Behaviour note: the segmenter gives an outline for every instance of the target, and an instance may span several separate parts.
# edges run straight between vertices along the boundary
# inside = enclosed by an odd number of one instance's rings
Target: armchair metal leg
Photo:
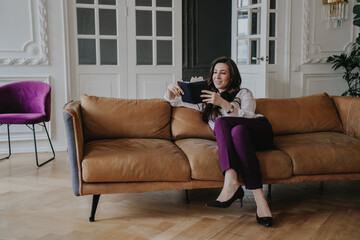
[[[9,128],[10,124],[7,124],[7,128],[8,140],[8,156],[1,158],[0,159],[1,160],[9,159],[11,155],[11,148],[10,137],[10,133]],[[0,126],[2,125],[1,123]]]
[[[98,195],[93,195],[93,199],[92,203],[91,214],[89,218],[89,222],[94,222],[95,220],[95,215],[96,211],[100,196],[100,194]]]
[[[53,157],[40,164],[39,163],[38,158],[37,147],[36,140],[35,127],[34,125],[36,124],[32,124],[32,128],[31,128],[27,125],[33,132],[33,134],[35,150],[36,163],[38,167],[40,167],[44,165],[49,162],[55,158],[55,153],[47,130],[45,122],[44,122],[42,126],[44,127],[50,144],[52,150],[53,156]],[[39,125],[41,125],[40,123]]]

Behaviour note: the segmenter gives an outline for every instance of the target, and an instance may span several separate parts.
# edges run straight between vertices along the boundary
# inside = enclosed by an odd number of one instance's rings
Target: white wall
[[[2,85],[10,82],[31,80],[40,81],[49,81],[52,88],[52,103],[50,127],[51,137],[54,147],[56,151],[66,150],[66,140],[63,120],[62,117],[62,107],[67,101],[67,96],[66,91],[67,85],[65,55],[64,12],[64,1],[26,0],[0,0],[0,84]],[[34,152],[32,131],[25,126],[20,126],[10,125],[12,152]],[[38,140],[38,146],[40,151],[50,151],[45,132],[39,128]],[[0,126],[0,153],[7,153],[7,142],[6,125]]]
[[[0,84],[16,81],[33,80],[48,81],[52,87],[52,113],[50,125],[51,137],[56,151],[66,150],[66,140],[62,115],[62,106],[73,97],[66,95],[69,91],[68,85],[69,67],[67,61],[67,34],[65,0],[0,0]],[[352,6],[354,1],[350,0],[349,19],[341,29],[326,29],[326,22],[322,21],[321,8],[321,1],[305,0],[290,0],[290,10],[290,47],[289,80],[281,83],[289,94],[279,94],[274,97],[297,97],[325,91],[333,95],[340,95],[346,88],[346,83],[341,79],[342,71],[334,72],[329,64],[320,63],[328,56],[339,53],[347,48],[358,31],[352,24]],[[12,152],[33,152],[33,144],[31,132],[28,128],[18,128],[11,126],[14,131],[12,138]],[[0,126],[0,153],[6,153],[7,147],[6,126]],[[40,150],[47,150],[48,147],[44,132],[40,130]],[[45,19],[41,18],[45,15]]]
[[[331,69],[331,65],[324,62],[329,56],[340,53],[349,49],[357,34],[358,28],[353,26],[352,22],[353,16],[352,12],[353,0],[349,0],[348,11],[348,20],[344,22],[341,28],[329,28],[328,23],[326,20],[324,8],[321,1],[305,0],[291,0],[291,42],[290,65],[290,79],[289,83],[290,97],[295,97],[325,92],[331,95],[341,95],[347,88],[346,82],[342,78],[342,70],[335,71]]]

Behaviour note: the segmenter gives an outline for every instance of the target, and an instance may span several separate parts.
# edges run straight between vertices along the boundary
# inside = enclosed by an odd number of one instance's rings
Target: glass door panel
[[[117,65],[118,61],[117,48],[118,48],[117,17],[117,0],[76,0],[76,19],[77,23],[78,65]]]
[[[261,21],[260,16],[261,18],[261,13],[260,15],[261,9],[259,8],[254,8],[250,10],[251,14],[251,34],[254,35],[260,34],[260,29],[261,31],[260,25]]]
[[[152,6],[152,0],[136,0],[135,2],[135,6]]]
[[[94,2],[94,0],[76,0],[76,3],[91,4],[95,3]]]
[[[237,64],[247,64],[248,60],[248,51],[249,53],[248,46],[248,39],[239,39],[237,42]]]
[[[172,41],[164,40],[158,40],[157,43],[157,64],[160,65],[171,65],[172,63]]]
[[[136,0],[135,5],[135,9],[136,17],[135,21],[136,31],[136,65],[173,65],[174,39],[173,28],[174,9],[172,8],[173,2],[172,0],[158,0],[154,1],[150,0]]]
[[[136,13],[136,23],[137,21],[136,28],[136,35],[139,36],[152,36],[152,13],[151,11],[137,10]]]
[[[116,65],[117,63],[117,52],[115,51],[117,48],[117,42],[116,40],[106,39],[100,39],[100,61],[101,65]]]
[[[277,15],[278,17],[277,8],[277,1],[275,0],[270,0],[269,13],[269,22],[268,49],[268,54],[269,64],[276,64],[276,56],[277,38],[277,28],[276,30],[277,22]]]
[[[255,97],[266,97],[266,66],[267,46],[268,42],[267,37],[267,20],[268,4],[269,0],[233,0],[233,25],[233,47],[232,54],[239,68],[243,81],[242,86],[251,89]]]
[[[258,58],[259,60],[260,56],[260,39],[251,39],[250,41],[251,45],[250,58],[250,64],[259,64]]]
[[[152,65],[153,63],[153,48],[152,41],[150,40],[136,40],[137,61],[137,65]]]
[[[157,11],[156,14],[156,27],[157,31],[156,36],[172,36],[172,12],[164,11]]]
[[[172,0],[156,0],[156,6],[159,7],[172,7]]]
[[[116,5],[116,0],[99,0],[99,4],[108,5]]]
[[[260,51],[260,39],[259,35],[261,34],[261,5],[258,5],[260,1],[238,0],[237,5],[237,31],[236,35],[237,39],[237,55],[237,64],[243,65],[254,64],[259,64],[259,62],[255,59],[259,57]]]
[[[78,42],[78,53],[79,65],[95,65],[96,63],[96,46],[95,39],[80,39],[79,37]]]
[[[117,34],[116,17],[116,10],[110,9],[99,9],[99,21],[100,35],[115,35]]]
[[[248,35],[248,25],[249,21],[248,16],[248,11],[244,10],[240,11],[239,11],[237,19],[238,19],[238,28],[237,35],[240,36],[244,36]]]
[[[77,8],[77,24],[78,34],[82,34],[91,35],[95,34],[95,16],[94,9],[84,8]]]

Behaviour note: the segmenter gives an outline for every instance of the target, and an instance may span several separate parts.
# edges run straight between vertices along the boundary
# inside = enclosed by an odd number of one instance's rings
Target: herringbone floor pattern
[[[56,160],[40,168],[36,167],[33,154],[13,154],[11,159],[0,162],[0,240],[24,240],[121,239],[219,239],[227,240],[234,239],[244,240],[255,239],[297,239],[301,240],[312,239],[316,240],[331,239],[360,239],[360,181],[326,182],[321,193],[318,183],[285,184],[273,186],[271,206],[275,224],[273,228],[266,228],[257,224],[255,220],[256,207],[250,192],[246,192],[243,209],[238,201],[227,209],[213,209],[205,207],[204,203],[215,198],[221,189],[190,190],[190,204],[185,204],[185,191],[175,191],[129,194],[101,195],[95,223],[88,223],[91,203],[91,196],[75,197],[72,193],[67,152],[58,152]]]

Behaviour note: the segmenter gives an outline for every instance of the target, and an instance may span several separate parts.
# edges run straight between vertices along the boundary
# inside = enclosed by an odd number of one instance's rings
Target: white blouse
[[[231,116],[228,114],[221,107],[220,110],[221,116],[237,117],[252,118],[262,117],[262,115],[260,114],[255,114],[256,104],[256,102],[253,96],[251,91],[245,88],[242,88],[237,94],[234,99],[234,101],[230,103],[236,108],[237,108],[238,114],[237,116]],[[191,108],[200,111],[204,110],[203,109],[203,105],[202,103],[196,104],[194,104],[183,102],[180,96],[175,97],[173,100],[168,99],[165,93],[165,99],[174,107],[184,107]],[[212,130],[214,130],[215,121],[209,120],[208,123]]]

